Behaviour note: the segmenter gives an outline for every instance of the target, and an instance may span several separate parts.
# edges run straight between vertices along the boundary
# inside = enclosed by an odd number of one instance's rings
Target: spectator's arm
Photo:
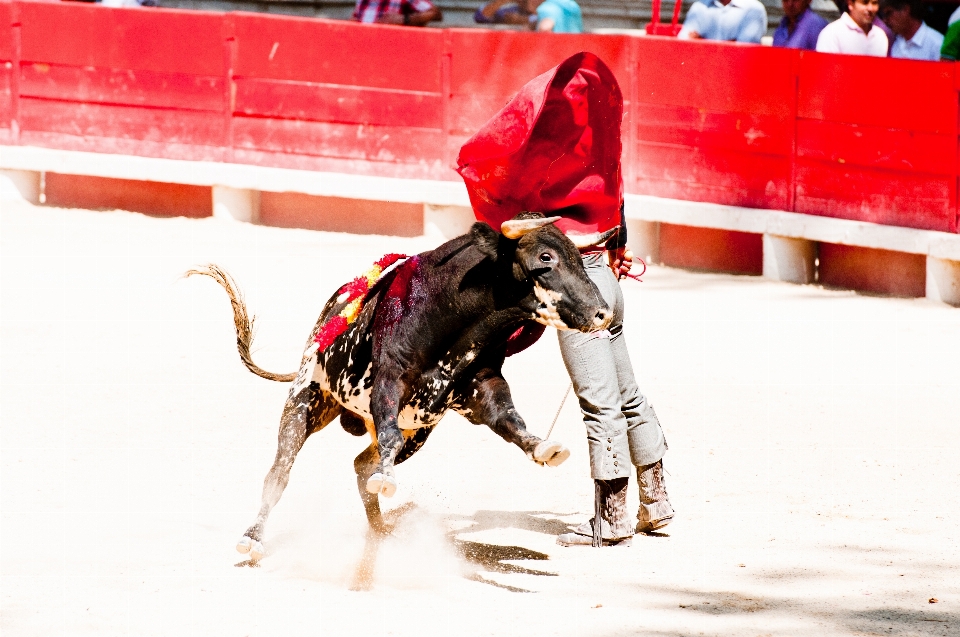
[[[432,21],[437,21],[442,20],[442,14],[440,10],[428,0],[410,0],[409,2],[405,2],[401,5],[402,13],[383,14],[377,20],[378,23],[387,24],[398,24],[412,26],[423,26]]]
[[[707,6],[700,2],[694,2],[690,7],[687,13],[683,26],[678,34],[678,38],[687,39],[698,39],[702,38],[702,32],[699,21],[701,14],[707,10]]]
[[[814,14],[817,18],[820,18],[817,24],[817,28],[808,32],[808,34],[803,43],[802,48],[810,50],[816,50],[818,38],[823,29],[828,23],[827,21]]]
[[[747,11],[737,35],[736,41],[740,42],[757,43],[759,44],[763,35],[765,35],[767,28],[767,16],[765,7],[761,6],[752,7]]]
[[[425,11],[415,12],[407,15],[407,18],[405,24],[412,26],[423,26],[432,21],[442,21],[443,17],[441,11],[437,6],[432,6]]]
[[[531,21],[531,16],[522,12],[518,6],[514,5],[508,5],[497,10],[494,14],[492,19],[488,19],[481,13],[481,9],[478,9],[474,16],[475,21],[482,24],[488,23],[507,24],[521,25],[528,26]]]
[[[507,12],[501,10],[506,5],[512,4],[514,0],[492,0],[478,8],[474,15],[475,22],[483,24],[488,23],[508,22]]]
[[[552,32],[559,19],[562,20],[563,16],[562,9],[553,3],[544,3],[537,6],[536,13],[538,21],[535,28],[540,32]]]

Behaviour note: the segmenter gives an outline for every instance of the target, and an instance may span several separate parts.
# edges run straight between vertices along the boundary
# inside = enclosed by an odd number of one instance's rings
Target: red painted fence
[[[452,169],[459,146],[525,82],[581,49],[600,54],[620,80],[625,96],[624,172],[627,192],[706,202],[785,210],[951,232],[958,231],[958,95],[960,79],[956,64],[838,56],[746,45],[618,35],[553,35],[505,31],[416,29],[245,13],[215,13],[153,9],[113,9],[91,4],[0,0],[0,143],[440,180],[459,179]]]

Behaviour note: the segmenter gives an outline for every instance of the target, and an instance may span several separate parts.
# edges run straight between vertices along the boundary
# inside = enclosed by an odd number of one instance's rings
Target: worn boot
[[[630,537],[634,534],[626,507],[626,497],[629,478],[625,477],[608,480],[595,480],[595,516],[575,528],[572,532],[558,535],[557,544],[564,546],[630,546]],[[601,520],[599,526],[594,523],[597,519]]]
[[[640,496],[640,504],[638,516],[637,532],[644,533],[658,530],[670,523],[674,515],[674,511],[668,499],[664,484],[662,461],[659,460],[653,464],[637,467]]]

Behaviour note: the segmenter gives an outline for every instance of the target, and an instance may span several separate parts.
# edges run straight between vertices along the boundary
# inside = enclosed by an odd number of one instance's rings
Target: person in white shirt
[[[939,61],[941,48],[944,39],[943,35],[923,23],[924,6],[920,0],[883,0],[881,7],[881,16],[884,21],[896,35],[889,57],[934,61]]]
[[[818,38],[816,50],[822,52],[886,57],[888,50],[888,39],[882,30],[873,26],[873,22],[879,10],[879,0],[847,0],[848,11],[837,20],[824,27]]]

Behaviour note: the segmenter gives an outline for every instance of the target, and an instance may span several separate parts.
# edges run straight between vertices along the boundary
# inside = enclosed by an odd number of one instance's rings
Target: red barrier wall
[[[627,191],[681,199],[785,210],[792,210],[791,173],[796,97],[791,67],[797,52],[791,50],[708,42],[692,44],[665,38],[643,38],[638,40],[638,61],[635,74],[638,106],[636,114],[636,179]]]
[[[19,31],[14,14],[14,5],[8,1],[0,1],[0,143],[7,144],[13,143],[15,138],[12,128],[12,123],[16,118],[15,114],[16,78],[15,68],[19,66],[17,56]]]
[[[558,35],[470,29],[417,29],[246,13],[221,14],[157,9],[113,9],[91,4],[0,0],[0,142],[176,158],[213,160],[398,177],[458,180],[453,168],[460,145],[528,80],[580,50],[594,51],[612,67],[625,96],[623,173],[627,192],[707,202],[785,210],[953,232],[958,230],[958,76],[955,64],[838,56],[738,44],[615,35]]]
[[[957,231],[957,180],[958,98],[955,83],[955,64],[858,57],[848,64],[836,64],[833,56],[801,53],[799,62],[798,83],[796,211],[927,229]]]
[[[430,29],[387,29],[340,21],[310,20],[237,13],[225,17],[233,38],[233,79],[235,91],[232,143],[236,161],[349,172],[375,172],[388,175],[439,179],[450,178],[444,160],[444,103],[442,87],[443,32]]]
[[[105,10],[101,6],[79,3],[17,2],[21,24],[20,81],[20,143],[74,149],[192,159],[223,160],[226,135],[222,15],[173,10],[156,13],[134,9]]]

